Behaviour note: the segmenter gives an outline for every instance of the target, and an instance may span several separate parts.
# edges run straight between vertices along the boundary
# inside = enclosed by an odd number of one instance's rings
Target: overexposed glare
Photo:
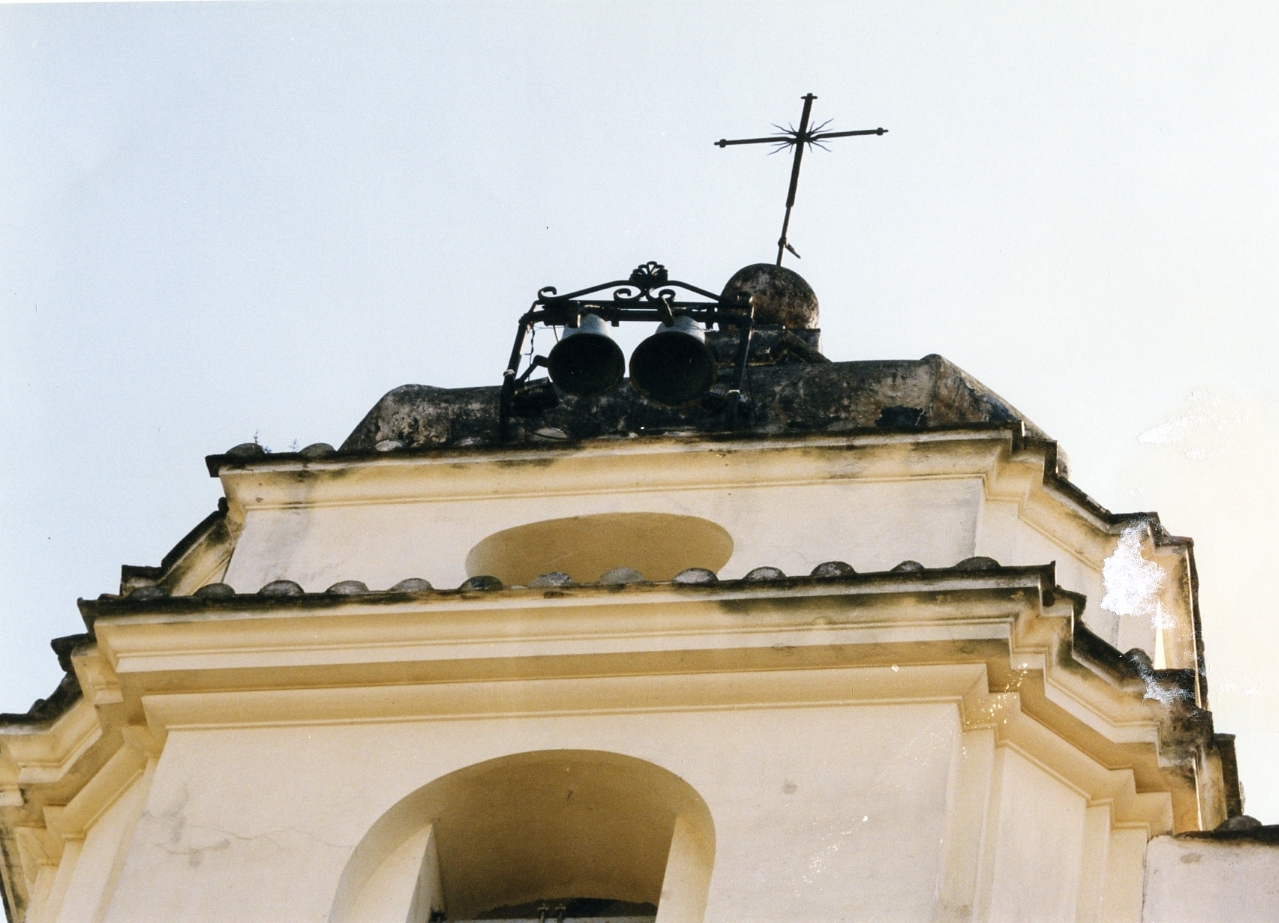
[[[572,289],[616,277],[653,258],[690,283],[715,290],[741,265],[773,257],[790,162],[759,147],[714,148],[717,138],[757,136],[799,118],[801,94],[817,93],[814,116],[836,130],[887,127],[887,136],[841,139],[807,156],[790,236],[803,260],[788,259],[820,296],[825,353],[835,359],[912,358],[939,352],[1008,399],[1067,449],[1075,483],[1113,510],[1157,510],[1172,533],[1194,536],[1216,730],[1236,733],[1249,814],[1279,823],[1279,641],[1269,589],[1279,505],[1269,472],[1279,452],[1279,392],[1272,375],[1279,286],[1279,13],[1263,4],[529,4],[91,4],[0,6],[0,569],[0,710],[22,711],[59,680],[49,638],[83,630],[73,600],[117,588],[120,563],[153,564],[217,503],[202,457],[256,437],[272,449],[343,440],[382,393],[405,382],[452,386],[498,383],[519,315],[543,285]]]

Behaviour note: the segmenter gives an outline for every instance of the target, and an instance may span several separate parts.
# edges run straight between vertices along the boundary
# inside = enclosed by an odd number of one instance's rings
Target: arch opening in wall
[[[468,576],[492,575],[509,585],[526,585],[541,573],[566,572],[577,583],[595,583],[602,574],[618,567],[631,567],[649,581],[667,581],[685,569],[696,567],[718,572],[731,557],[734,545],[730,534],[716,523],[698,517],[660,513],[612,513],[569,517],[525,524],[490,535],[472,548],[465,562]]]
[[[398,923],[447,923],[485,919],[538,919],[543,906],[549,919],[596,919],[656,918],[657,923],[701,923],[714,855],[714,833],[708,806],[686,782],[663,768],[636,758],[599,751],[561,750],[518,754],[481,763],[444,776],[401,800],[376,822],[352,854],[339,884],[329,923],[369,923],[386,920]]]

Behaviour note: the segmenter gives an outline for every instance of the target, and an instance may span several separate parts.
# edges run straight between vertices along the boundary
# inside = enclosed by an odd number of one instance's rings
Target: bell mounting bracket
[[[531,356],[523,373],[519,371],[524,355],[525,341],[536,326],[576,328],[583,314],[593,314],[615,327],[624,322],[658,322],[670,327],[677,316],[688,316],[708,329],[731,327],[741,331],[731,387],[728,391],[730,427],[736,428],[743,400],[742,389],[754,320],[754,308],[748,296],[740,294],[733,298],[726,298],[690,284],[670,279],[665,265],[650,261],[637,267],[626,280],[611,281],[561,295],[553,286],[540,289],[529,310],[521,317],[500,393],[499,422],[501,442],[509,442],[512,405],[517,389],[535,369],[547,365],[543,356]]]

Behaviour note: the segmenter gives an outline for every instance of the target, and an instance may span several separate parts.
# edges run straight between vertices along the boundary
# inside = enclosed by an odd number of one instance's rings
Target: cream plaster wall
[[[447,772],[507,753],[563,748],[608,750],[645,759],[678,774],[705,799],[716,825],[716,857],[705,920],[932,920],[947,816],[947,782],[959,732],[959,716],[953,703],[835,708],[750,709],[708,713],[661,713],[347,725],[171,731],[106,920],[326,920],[346,857],[381,814],[406,795]]]
[[[510,527],[551,519],[603,513],[664,513],[704,518],[724,528],[733,538],[734,550],[720,577],[737,578],[756,566],[771,565],[793,575],[806,575],[822,561],[843,560],[862,572],[886,571],[907,559],[932,567],[947,567],[979,553],[1009,565],[1036,566],[1056,561],[1059,585],[1087,596],[1085,622],[1107,641],[1116,641],[1119,619],[1098,606],[1103,594],[1100,567],[1019,519],[1015,503],[985,501],[979,477],[884,482],[841,481],[780,487],[742,487],[703,491],[639,491],[626,493],[448,499],[380,504],[250,508],[224,580],[241,592],[254,592],[275,579],[289,579],[316,593],[341,580],[361,580],[372,588],[387,588],[408,577],[421,577],[442,588],[456,587],[469,576],[465,565],[468,552],[486,537]],[[1153,635],[1147,624],[1144,646],[1154,655]]]
[[[1145,853],[1149,837],[1146,829],[1139,827],[1111,829],[1106,850],[1106,864],[1103,890],[1095,918],[1105,923],[1121,923],[1138,919],[1141,913],[1143,900],[1143,880]]]
[[[733,539],[733,553],[719,575],[730,579],[767,564],[792,575],[807,575],[820,562],[842,559],[861,572],[885,571],[908,559],[939,569],[979,554],[1008,565],[1037,566],[1056,562],[1058,585],[1086,596],[1085,624],[1122,650],[1139,645],[1154,658],[1158,652],[1149,616],[1121,617],[1101,609],[1103,563],[1119,539],[1085,511],[1043,487],[1042,458],[1010,457],[1003,434],[951,438],[937,444],[746,446],[667,445],[505,459],[474,456],[366,464],[363,468],[340,464],[222,472],[234,515],[244,521],[224,581],[249,594],[276,579],[289,579],[316,593],[341,580],[358,580],[382,590],[408,577],[424,578],[441,588],[455,588],[467,578],[466,555],[486,537],[517,526],[568,517],[614,513],[655,513],[697,517],[723,527]],[[1188,600],[1169,597],[1167,609],[1178,622],[1165,665],[1194,666]],[[1162,562],[1170,589],[1178,584],[1176,554]]]
[[[1084,847],[1086,799],[1011,748],[1000,748],[996,751],[988,834],[979,904],[980,918],[996,923],[1019,921],[1042,923],[1074,923]]]
[[[347,913],[340,916],[339,920],[350,920],[362,923],[415,923],[419,920],[429,918],[429,913],[417,915],[416,921],[412,915],[423,868],[433,847],[431,826],[427,825],[406,839],[381,862],[360,889]]]
[[[343,724],[171,729],[154,774],[136,782],[95,822],[84,842],[69,844],[56,877],[64,883],[28,918],[43,923],[150,921],[328,921],[347,858],[380,816],[415,790],[457,769],[508,754],[551,749],[597,750],[630,755],[672,771],[704,797],[715,825],[715,861],[704,918],[709,923],[801,919],[807,921],[1107,921],[1135,923],[1140,913],[1143,830],[1111,830],[1108,807],[1094,805],[1052,773],[981,730],[963,733],[954,703],[832,706]],[[400,919],[409,907],[428,829],[424,826],[382,862],[349,920]],[[1220,877],[1258,875],[1239,866],[1238,852]],[[1148,897],[1146,922],[1219,918],[1151,915]]]
[[[58,875],[61,887],[55,882],[54,891],[36,918],[40,923],[99,923],[103,920],[129,845],[134,827],[142,808],[147,788],[147,777],[143,776],[132,783],[94,822],[83,839],[69,843],[64,852]]]
[[[112,702],[137,715],[127,741],[93,782],[95,805],[119,788],[112,810],[67,806],[89,836],[69,835],[53,889],[39,889],[31,920],[57,921],[57,895],[71,894],[67,920],[107,920],[328,920],[355,849],[393,806],[443,776],[499,757],[557,749],[621,754],[672,773],[695,791],[714,825],[714,860],[704,920],[939,920],[947,923],[1053,919],[1136,923],[1145,830],[1172,824],[1169,795],[1132,791],[1133,774],[1109,769],[1018,706],[1038,707],[1035,690],[991,692],[986,663],[937,663],[937,647],[920,662],[882,660],[894,640],[947,637],[958,642],[1005,638],[1015,612],[1022,642],[1060,625],[1071,609],[1059,596],[1052,612],[1022,612],[1039,594],[963,604],[951,574],[928,604],[875,597],[874,606],[847,611],[872,619],[860,644],[816,597],[802,609],[722,605],[666,587],[637,587],[622,594],[586,587],[551,596],[532,591],[420,598],[384,606],[348,600],[322,611],[275,606],[244,613],[140,614],[98,621],[98,655],[115,667]],[[1090,672],[1061,673],[1056,708],[1081,706],[1110,687]],[[412,899],[413,848],[387,880],[405,882],[403,895],[368,895],[369,915],[397,915]],[[1127,724],[1145,710],[1137,699],[1130,715],[1108,698],[1104,715]],[[806,593],[844,594],[857,588],[817,582]],[[720,638],[713,657],[690,629]],[[737,655],[756,665],[754,671],[727,671]],[[423,815],[386,850],[433,820]],[[954,633],[947,618],[985,630]],[[140,814],[130,840],[127,802]],[[402,668],[409,661],[423,666],[412,682]],[[798,592],[756,585],[748,593]],[[1011,579],[964,575],[977,584]],[[1038,574],[1016,576],[1036,591]],[[1018,646],[1009,666],[1031,652]],[[698,923],[691,911],[672,923]]]
[[[1017,502],[987,498],[980,506],[980,519],[972,553],[991,557],[1008,566],[1036,566],[1055,561],[1058,585],[1086,595],[1088,602],[1084,618],[1089,628],[1112,644],[1118,631],[1118,616],[1099,608],[1104,591],[1099,561],[1091,560],[1077,549],[1022,520]]]
[[[888,643],[1010,642],[1009,670],[1045,672],[1044,696],[1109,739],[1148,744],[1155,730],[1146,708],[1088,672],[1057,670],[1051,647],[1068,625],[1073,603],[1060,594],[1040,612],[1039,573],[994,576],[949,574],[924,581],[1027,581],[1028,594],[970,604],[948,591],[920,601],[867,592],[868,607],[820,600],[774,612],[738,598],[716,602],[657,586],[634,588],[632,597],[584,587],[553,599],[533,590],[362,603],[359,596],[319,609],[127,616],[98,622],[101,682],[87,684],[99,706],[126,705],[137,750],[121,772],[162,748],[145,775],[65,849],[56,874],[40,873],[32,919],[47,923],[189,920],[328,921],[351,853],[388,809],[434,780],[486,760],[537,750],[589,750],[632,756],[677,775],[703,799],[714,823],[714,862],[704,909],[707,922],[933,920],[957,923],[1137,921],[1144,845],[1150,828],[1170,829],[1173,801],[1168,792],[1137,792],[1132,772],[1098,761],[1049,708],[1046,726],[1018,709],[1036,690],[988,692],[984,665],[894,664]],[[381,589],[414,575],[448,588],[464,581],[466,553],[487,535],[525,523],[615,511],[693,515],[724,527],[735,541],[724,578],[767,564],[802,575],[824,560],[845,560],[862,572],[887,570],[906,558],[942,568],[979,553],[1013,566],[1058,562],[1057,583],[1088,595],[1087,621],[1112,638],[1119,624],[1098,614],[1101,565],[1118,536],[1042,486],[1042,468],[1009,459],[998,436],[930,448],[897,443],[860,453],[843,446],[719,450],[662,445],[630,454],[512,460],[473,456],[223,472],[238,541],[225,579],[243,593],[284,577],[315,591],[351,578]],[[380,895],[358,894],[370,917],[401,917],[413,894]],[[387,883],[412,879],[416,842],[401,856],[380,859]],[[798,597],[835,591],[820,583],[775,591]],[[736,656],[753,665],[752,679],[724,672]],[[571,661],[592,675],[588,685],[559,672]],[[691,899],[676,922],[695,921],[700,899]]]
[[[1147,849],[1143,923],[1249,923],[1279,919],[1279,844],[1250,844],[1236,841],[1216,843],[1199,839],[1180,839],[1166,836],[1153,839]]]
[[[619,512],[656,512],[701,517],[722,526],[733,537],[734,551],[720,576],[739,577],[754,567],[771,564],[790,574],[806,575],[823,560],[845,560],[861,571],[886,570],[909,558],[934,567],[947,567],[973,554],[976,517],[981,494],[981,481],[970,478],[947,481],[868,483],[828,483],[786,487],[742,487],[709,491],[641,491],[603,496],[596,494],[475,498],[362,506],[326,506],[280,509],[250,509],[225,579],[240,592],[254,592],[270,580],[288,578],[316,592],[342,579],[357,579],[383,589],[409,576],[422,577],[441,587],[454,588],[467,578],[465,562],[468,551],[490,534],[519,525],[572,516]]]

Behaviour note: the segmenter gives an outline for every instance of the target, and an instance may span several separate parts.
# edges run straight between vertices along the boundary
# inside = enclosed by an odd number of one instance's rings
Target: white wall
[[[1279,919],[1279,844],[1263,844],[1234,841],[1217,842],[1196,838],[1181,839],[1165,836],[1151,840],[1147,850],[1143,923],[1258,923]]]
[[[996,753],[984,857],[983,892],[979,898],[979,918],[998,923],[1021,921],[1033,923],[1074,923],[1084,844],[1086,800],[1033,762],[1009,748],[999,748]]]
[[[466,579],[465,559],[472,547],[493,533],[530,522],[608,512],[656,512],[703,517],[728,530],[736,549],[720,576],[739,577],[756,566],[771,565],[793,575],[807,575],[819,562],[842,559],[862,571],[884,571],[909,558],[931,567],[948,567],[973,554],[981,485],[977,478],[943,481],[903,481],[880,483],[835,482],[799,487],[753,487],[700,491],[641,491],[602,496],[595,494],[479,498],[350,506],[250,510],[225,579],[240,592],[255,592],[271,580],[288,578],[317,593],[339,580],[360,579],[374,589],[384,589],[408,577],[422,577],[441,588],[454,588]]]
[[[171,731],[107,921],[327,920],[339,875],[352,849],[379,816],[404,796],[447,772],[507,753],[556,748],[602,749],[643,758],[680,775],[707,800],[716,828],[716,859],[706,914],[706,921],[933,919],[947,809],[947,783],[959,728],[957,711],[951,703],[673,713],[184,731]]]

